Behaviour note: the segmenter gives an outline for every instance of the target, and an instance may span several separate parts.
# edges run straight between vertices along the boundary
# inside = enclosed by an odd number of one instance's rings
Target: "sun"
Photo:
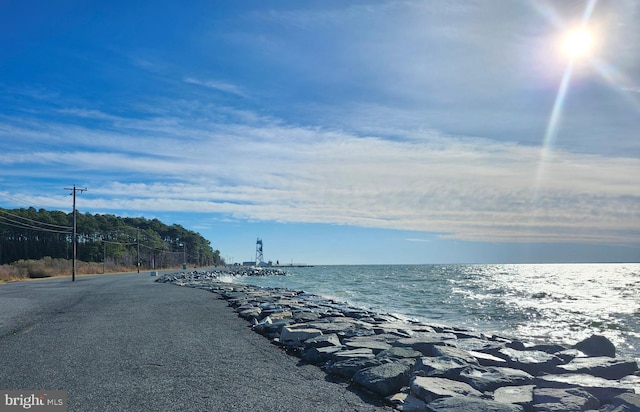
[[[588,56],[592,53],[594,46],[594,41],[592,32],[585,28],[578,28],[566,32],[562,40],[562,49],[565,55],[570,58],[573,59],[583,58]]]

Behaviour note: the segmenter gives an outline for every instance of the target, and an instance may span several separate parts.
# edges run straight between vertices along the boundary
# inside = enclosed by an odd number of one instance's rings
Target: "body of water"
[[[431,323],[469,328],[486,333],[518,338],[526,342],[548,342],[573,344],[595,333],[607,336],[616,346],[619,355],[640,359],[640,264],[519,264],[515,265],[376,265],[354,266],[321,266],[306,268],[286,268],[287,276],[234,278],[234,282],[299,290],[336,299],[384,313],[393,313]]]

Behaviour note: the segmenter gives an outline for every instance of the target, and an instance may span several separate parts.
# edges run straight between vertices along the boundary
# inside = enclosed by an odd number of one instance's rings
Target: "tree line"
[[[108,214],[94,214],[77,212],[77,259],[87,262],[109,262],[128,267],[136,267],[139,261],[142,268],[157,269],[175,267],[185,263],[189,266],[210,266],[224,263],[220,256],[220,251],[212,248],[209,241],[196,232],[190,231],[177,224],[167,225],[157,219],[121,217]],[[0,208],[0,265],[28,259],[41,259],[45,257],[72,259],[72,236],[73,214],[30,207],[12,210]]]

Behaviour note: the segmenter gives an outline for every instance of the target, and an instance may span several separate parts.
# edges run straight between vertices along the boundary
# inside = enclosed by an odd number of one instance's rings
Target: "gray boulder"
[[[581,358],[586,357],[588,356],[584,353],[576,349],[567,349],[562,351],[554,353],[554,355],[558,356],[561,360],[562,359],[564,363],[567,363],[571,361],[576,358]]]
[[[541,351],[552,354],[555,354],[559,352],[564,351],[568,349],[568,347],[560,344],[551,344],[546,343],[542,344],[537,344],[529,346],[525,345],[526,346],[526,350],[534,350]]]
[[[293,313],[293,318],[296,323],[304,323],[317,320],[321,317],[319,313],[305,310],[301,310],[303,311],[298,311]]]
[[[353,376],[352,381],[357,384],[367,389],[384,397],[388,396],[397,392],[404,386],[408,384],[411,371],[411,366],[405,362],[392,362],[360,370]]]
[[[339,339],[336,334],[329,334],[327,335],[322,335],[313,337],[304,341],[305,348],[312,348],[310,347],[316,348],[334,346],[340,346],[341,344]]]
[[[432,351],[432,356],[437,357],[442,356],[446,357],[457,358],[469,364],[478,364],[477,359],[467,351],[460,349],[456,347],[446,346],[433,346]]]
[[[592,409],[598,409],[600,405],[599,401],[585,390],[577,388],[565,389],[535,388],[533,396],[533,404],[535,411],[542,412],[557,412],[584,411]]]
[[[455,341],[458,339],[457,338],[456,334],[452,331],[446,330],[444,330],[440,332],[424,332],[420,334],[420,337],[427,338],[429,338],[442,341],[449,340]]]
[[[269,336],[281,333],[283,327],[288,325],[292,322],[289,320],[283,320],[285,321],[280,321],[269,323],[259,324],[254,327],[255,331],[264,335]]]
[[[451,379],[457,379],[461,371],[469,366],[469,364],[458,358],[454,358],[446,356],[439,356],[437,357],[421,357],[417,359],[414,368],[414,373],[415,373],[421,376],[434,377],[439,377]]]
[[[536,376],[544,372],[550,372],[554,371],[556,366],[562,363],[561,359],[553,355],[543,351],[529,350],[519,350],[508,348],[504,348],[499,351],[499,356],[505,359],[509,367],[522,370]]]
[[[634,389],[635,393],[640,394],[640,372],[636,372],[634,375],[630,375],[623,378],[619,380],[620,383],[626,386]]]
[[[479,391],[494,391],[496,388],[504,386],[517,386],[529,384],[533,381],[533,376],[523,371],[511,368],[493,367],[484,367],[470,366],[460,372],[459,380],[463,381]]]
[[[421,353],[413,349],[405,347],[390,347],[392,348],[383,351],[377,354],[376,357],[382,359],[389,359],[393,360],[402,359],[416,359],[422,356]]]
[[[631,375],[638,371],[638,366],[635,360],[605,357],[590,357],[588,358],[576,358],[567,364],[557,366],[557,373],[571,373],[588,374],[607,379],[620,379],[628,375]]]
[[[522,405],[526,410],[530,410],[533,403],[533,391],[536,385],[525,385],[521,386],[508,386],[497,388],[493,394],[493,399],[498,402],[503,403]]]
[[[486,353],[497,353],[501,349],[505,347],[505,342],[500,342],[490,341],[485,338],[484,339],[476,338],[465,338],[463,339],[458,339],[456,342],[456,346],[461,349],[468,351],[476,351]]]
[[[442,378],[413,376],[410,381],[411,392],[419,398],[428,403],[440,398],[447,397],[481,397],[482,393],[463,382]]]
[[[361,323],[355,320],[347,318],[331,317],[333,318],[325,318],[315,322],[308,322],[305,324],[309,327],[321,330],[325,334],[330,334],[335,333],[341,336],[353,336],[364,333],[369,333],[359,329],[362,327]],[[369,334],[373,334],[372,330]]]
[[[628,393],[634,393],[634,389],[633,385],[624,384],[616,380],[609,380],[586,374],[565,374],[555,375],[554,374],[541,376],[536,379],[536,384],[538,387],[555,388],[579,388],[583,389],[591,394],[602,402],[609,403],[615,397],[621,394]]]
[[[247,320],[256,319],[256,318],[260,318],[261,313],[262,313],[260,308],[256,307],[248,307],[238,311],[238,315],[243,318]]]
[[[292,325],[288,325],[283,327],[280,333],[280,343],[285,346],[290,347],[302,347],[304,341],[319,336],[323,334],[319,329],[309,328],[301,326],[305,324],[294,324]]]
[[[426,410],[432,412],[458,412],[462,411],[467,412],[523,412],[524,410],[522,406],[518,405],[498,402],[490,400],[482,399],[459,397],[451,397],[447,398],[441,398],[427,404]]]
[[[500,367],[507,367],[508,365],[507,360],[482,352],[472,351],[468,352],[476,359],[478,364],[489,367],[493,366]]]
[[[455,347],[452,343],[444,341],[438,338],[428,337],[416,337],[414,338],[403,338],[399,339],[393,343],[393,346],[400,347],[409,347],[415,350],[420,352],[423,356],[433,356],[433,346],[448,346]]]
[[[627,394],[622,394],[612,399],[611,405],[616,408],[611,411],[613,412],[640,412],[640,394],[636,394],[626,393]]]
[[[322,364],[334,358],[332,356],[344,348],[341,346],[327,346],[325,347],[313,347],[306,349],[302,352],[301,358],[306,362],[311,364],[318,365]]]
[[[381,365],[383,361],[371,358],[349,358],[351,359],[346,359],[335,362],[331,362],[326,365],[325,371],[329,374],[350,380],[357,372],[363,369]]]
[[[343,341],[345,346],[350,349],[363,349],[361,348],[369,349],[375,354],[391,348],[392,346],[383,340],[379,339],[374,336],[368,336],[364,337],[358,337]]]
[[[363,358],[368,359],[376,358],[372,350],[367,348],[360,348],[358,349],[344,350],[334,353],[332,359],[337,362],[348,359],[354,359],[352,358],[361,359]]]
[[[590,337],[583,340],[574,345],[574,348],[579,350],[584,353],[590,356],[597,356],[615,357],[616,351],[614,344],[607,338],[603,336],[594,334]]]
[[[422,412],[426,411],[426,403],[411,394],[403,393],[397,393],[384,399],[389,403],[394,406],[394,409],[404,412]]]

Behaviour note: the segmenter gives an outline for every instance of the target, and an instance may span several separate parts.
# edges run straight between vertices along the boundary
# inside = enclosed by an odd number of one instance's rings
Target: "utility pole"
[[[182,242],[178,245],[183,247],[183,270],[187,268],[186,259],[186,242]]]
[[[73,188],[64,188],[64,190],[72,190],[73,200],[73,226],[72,239],[73,249],[72,272],[72,281],[75,281],[76,270],[77,254],[77,235],[76,212],[76,192],[83,192],[88,190],[85,188],[81,188],[83,189],[77,188],[74,184]]]
[[[140,273],[140,230],[138,226],[137,231],[137,273]]]

